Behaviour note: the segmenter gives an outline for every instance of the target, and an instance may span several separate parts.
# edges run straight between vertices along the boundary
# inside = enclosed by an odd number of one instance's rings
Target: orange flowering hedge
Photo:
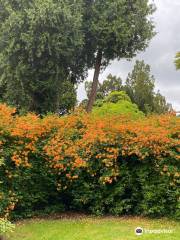
[[[19,217],[29,217],[38,212],[45,212],[60,211],[68,209],[79,210],[101,214],[109,213],[118,215],[125,214],[140,214],[157,216],[164,215],[179,216],[179,190],[178,186],[180,174],[179,170],[180,150],[180,119],[172,115],[153,116],[146,118],[134,120],[127,116],[119,116],[102,118],[89,115],[79,110],[68,116],[61,118],[55,115],[48,115],[43,118],[31,113],[24,116],[17,116],[14,109],[4,104],[0,104],[0,207],[1,215]]]

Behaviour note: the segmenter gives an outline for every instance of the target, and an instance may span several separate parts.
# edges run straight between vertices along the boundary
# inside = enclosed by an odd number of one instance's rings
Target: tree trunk
[[[93,80],[92,87],[90,95],[87,106],[87,109],[86,109],[88,113],[92,111],[92,109],[96,96],[97,92],[98,82],[100,72],[102,57],[102,51],[100,50],[99,49],[97,53],[96,60],[94,74]]]
[[[0,240],[6,240],[6,237],[2,235],[0,235]]]

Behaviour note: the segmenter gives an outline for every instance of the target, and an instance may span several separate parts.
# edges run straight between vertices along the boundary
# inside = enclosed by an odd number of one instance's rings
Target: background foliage
[[[118,58],[132,58],[138,51],[142,51],[147,47],[150,40],[154,35],[154,28],[153,23],[149,17],[154,11],[155,6],[146,0],[142,0],[140,5],[139,0],[128,2],[120,0],[109,0],[103,1],[81,0],[77,1],[67,0],[25,0],[21,1],[17,0],[5,0],[0,2],[0,99],[3,101],[26,111],[33,111],[37,113],[56,112],[67,112],[75,105],[74,96],[75,84],[83,80],[87,74],[88,69],[96,68],[97,52],[99,52],[101,56],[99,69],[108,65],[111,60]],[[70,98],[72,92],[71,104],[64,105],[62,110],[62,100],[61,96],[66,97],[65,101]],[[69,88],[64,87],[64,82],[72,86]]]
[[[102,83],[98,83],[97,93],[96,100],[93,106],[99,106],[99,104],[103,102],[109,94],[115,91],[125,91],[131,100],[138,108],[138,109],[146,114],[150,114],[154,113],[159,114],[168,113],[166,112],[172,111],[172,105],[167,102],[165,97],[159,91],[155,92],[155,79],[153,75],[151,75],[151,70],[150,66],[143,61],[139,61],[137,60],[131,73],[129,73],[127,78],[124,84],[121,78],[110,74],[107,77]],[[85,88],[88,99],[89,97],[92,86],[92,82],[85,81]],[[124,112],[129,111],[128,106],[123,108]],[[83,100],[81,104],[86,105],[88,100]]]
[[[64,1],[58,1],[47,0],[41,1],[37,0],[13,1],[6,0],[1,2],[0,13],[0,60],[1,64],[0,69],[0,99],[10,104],[27,111],[34,111],[38,113],[45,113],[49,111],[53,112],[70,110],[75,105],[74,96],[74,84],[83,77],[84,71],[80,68],[85,66],[81,63],[79,67],[78,53],[81,49],[83,44],[83,35],[81,29],[82,20],[81,17],[82,12],[81,1],[73,2],[68,0]],[[66,105],[66,101],[71,101],[72,103]],[[77,72],[81,70],[81,73]]]
[[[172,110],[172,106],[166,102],[166,101],[165,97],[161,95],[159,91],[156,94],[155,89],[155,79],[153,75],[151,75],[151,71],[150,66],[143,61],[139,61],[137,60],[132,71],[132,73],[129,73],[127,79],[126,78],[125,90],[130,97],[132,101],[132,102],[137,104],[140,110],[147,114],[150,113],[156,113],[161,114],[169,111]]]

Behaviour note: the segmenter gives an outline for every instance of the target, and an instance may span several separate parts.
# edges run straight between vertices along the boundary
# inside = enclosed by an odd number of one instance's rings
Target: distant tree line
[[[129,73],[124,85],[121,78],[116,76],[108,75],[106,80],[98,84],[96,100],[95,105],[109,95],[109,93],[116,91],[125,91],[130,98],[132,102],[136,104],[140,110],[146,114],[155,113],[159,114],[168,112],[172,110],[172,106],[168,103],[163,95],[159,91],[155,92],[155,81],[154,77],[151,73],[150,66],[143,61],[139,61],[137,60],[131,73]],[[92,82],[85,81],[85,88],[88,98],[90,94],[92,86]],[[84,100],[83,103],[86,104],[88,100]]]

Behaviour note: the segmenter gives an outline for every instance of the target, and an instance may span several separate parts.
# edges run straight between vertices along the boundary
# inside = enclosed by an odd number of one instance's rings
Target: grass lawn
[[[177,222],[165,219],[155,220],[137,217],[121,218],[106,217],[102,218],[92,217],[80,217],[76,216],[76,217],[67,218],[67,217],[59,219],[37,219],[29,220],[17,223],[15,233],[11,234],[10,240],[124,240],[143,239],[160,240],[158,239],[167,240],[180,240],[180,226],[179,222]],[[145,233],[140,236],[136,236],[134,231],[136,227],[140,227],[151,230],[158,229],[168,229],[172,230],[172,233]]]

